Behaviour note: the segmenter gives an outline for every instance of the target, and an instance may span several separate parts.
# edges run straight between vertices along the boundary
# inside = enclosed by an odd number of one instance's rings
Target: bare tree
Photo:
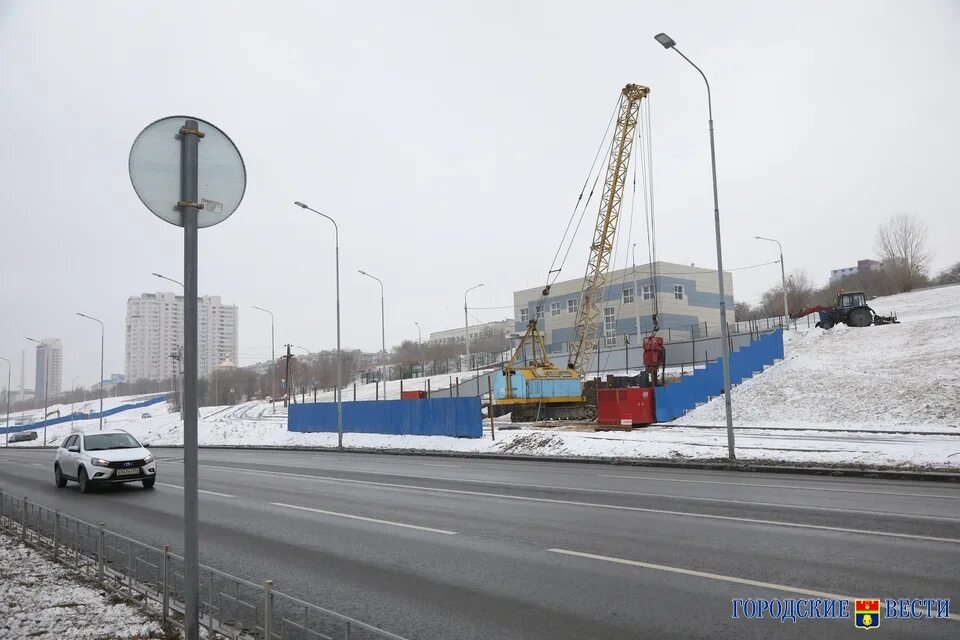
[[[876,249],[884,264],[884,269],[889,273],[898,292],[910,291],[927,281],[931,255],[926,248],[928,231],[925,222],[913,215],[899,214],[894,216],[878,228],[876,236]]]
[[[956,284],[960,283],[960,262],[958,262],[939,273],[935,279],[935,283],[941,285]]]
[[[816,291],[806,271],[801,269],[796,269],[787,277],[787,292],[788,306],[790,310],[799,309],[810,306],[814,299]],[[782,286],[778,285],[761,294],[760,309],[767,318],[783,315],[783,301]]]
[[[748,302],[738,301],[734,304],[735,322],[741,322],[755,319],[760,316],[760,311],[751,306]]]

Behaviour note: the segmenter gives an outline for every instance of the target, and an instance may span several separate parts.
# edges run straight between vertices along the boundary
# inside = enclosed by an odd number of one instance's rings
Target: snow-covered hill
[[[828,331],[814,328],[785,333],[785,360],[733,389],[734,424],[746,426],[814,426],[834,429],[863,428],[891,430],[907,427],[925,430],[957,431],[960,427],[960,285],[877,298],[869,303],[880,315],[895,311],[902,323],[858,329],[840,325]],[[725,423],[722,398],[717,398],[673,422],[678,425],[713,425]]]

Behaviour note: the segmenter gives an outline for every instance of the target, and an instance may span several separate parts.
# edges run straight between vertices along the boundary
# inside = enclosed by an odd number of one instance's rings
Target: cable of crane
[[[640,149],[641,164],[643,168],[643,176],[645,215],[647,231],[648,255],[653,289],[652,304],[652,315],[653,333],[655,334],[659,327],[659,306],[658,302],[659,276],[657,262],[658,258],[657,253],[655,212],[653,200],[651,124],[649,104],[650,100],[649,95],[645,103],[641,105],[641,117],[643,121],[643,133],[646,143],[646,155],[643,148]]]
[[[547,275],[547,288],[555,282],[567,259],[575,237],[580,227],[585,212],[593,195],[600,174],[598,170],[586,202],[583,203],[583,207],[575,229],[571,236],[562,260],[557,268],[557,259],[560,254],[567,239],[571,226],[583,199],[584,193],[597,166],[598,161],[619,108],[621,96],[614,107],[603,135],[597,149],[596,153],[563,234]]]

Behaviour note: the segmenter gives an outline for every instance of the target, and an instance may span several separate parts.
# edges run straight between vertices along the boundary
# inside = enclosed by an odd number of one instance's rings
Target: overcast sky
[[[356,270],[378,274],[386,284],[387,343],[417,338],[416,320],[426,333],[462,325],[463,289],[483,281],[470,298],[473,313],[481,322],[511,316],[512,291],[541,285],[619,91],[628,81],[650,86],[659,256],[664,260],[716,267],[705,92],[696,70],[651,38],[663,30],[709,75],[713,89],[725,267],[739,267],[776,259],[776,246],[752,239],[762,234],[783,240],[788,270],[803,268],[820,284],[831,270],[871,256],[877,223],[898,212],[912,212],[927,221],[937,269],[960,259],[957,187],[960,4],[956,2],[507,2],[32,2],[0,2],[0,201],[2,214],[0,354],[14,361],[14,389],[18,385],[20,351],[27,349],[27,386],[33,388],[33,345],[23,337],[60,337],[64,345],[64,388],[98,379],[99,327],[74,315],[78,310],[106,321],[106,372],[123,372],[125,304],[130,295],[171,289],[150,272],[182,278],[182,231],[147,212],[132,190],[127,169],[130,144],[145,125],[162,116],[188,113],[213,122],[233,138],[245,159],[249,185],[239,210],[222,225],[200,231],[199,290],[239,306],[241,364],[269,358],[269,319],[250,305],[269,307],[277,316],[277,340],[316,349],[335,345],[333,232],[330,223],[291,204],[299,199],[339,220],[341,232],[343,345],[379,349],[379,288]],[[780,279],[778,265],[735,272],[734,295],[749,302]],[[582,277],[590,230],[575,245],[563,278]]]

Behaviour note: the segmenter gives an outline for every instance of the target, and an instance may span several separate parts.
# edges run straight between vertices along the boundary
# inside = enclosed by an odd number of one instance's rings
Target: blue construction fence
[[[721,395],[723,389],[722,358],[709,363],[692,374],[683,376],[681,381],[656,388],[656,418],[658,422],[668,422],[673,420],[712,398]],[[731,385],[736,385],[758,373],[763,371],[765,367],[784,357],[783,334],[781,329],[777,329],[730,354],[730,367]]]
[[[44,426],[51,426],[77,420],[100,419],[101,412],[90,412],[88,413],[76,413],[29,424],[6,427],[0,427],[0,434],[35,430]],[[162,394],[137,403],[125,404],[104,410],[101,415],[105,418],[126,411],[148,407],[168,400],[169,394]]]
[[[342,403],[343,433],[370,433],[400,435],[433,435],[476,438],[482,437],[481,400],[478,396],[471,397],[367,401]],[[288,408],[288,432],[337,432],[337,404],[333,402],[292,404]]]

